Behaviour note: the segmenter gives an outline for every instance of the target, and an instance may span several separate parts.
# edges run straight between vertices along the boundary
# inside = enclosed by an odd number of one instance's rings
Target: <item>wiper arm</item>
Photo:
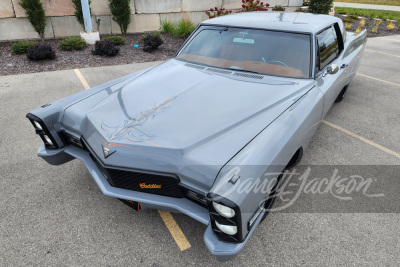
[[[197,64],[207,67],[216,67],[205,63],[204,63],[192,61],[177,57],[175,57],[175,59],[183,61],[188,63]]]
[[[257,74],[264,75],[264,74],[258,72],[242,69],[236,69],[230,68],[230,70],[238,71],[241,72],[245,72]]]

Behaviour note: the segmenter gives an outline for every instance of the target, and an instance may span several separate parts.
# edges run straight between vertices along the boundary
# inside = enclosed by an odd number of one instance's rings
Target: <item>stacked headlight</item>
[[[33,121],[33,123],[36,129],[40,130],[44,130],[43,129],[39,122],[35,121]]]
[[[215,223],[218,229],[222,231],[224,233],[228,235],[235,235],[237,232],[237,226],[227,225],[219,224],[216,220]]]
[[[239,207],[236,204],[229,200],[221,197],[214,194],[209,194],[209,199],[208,206],[209,208],[211,225],[214,233],[220,240],[227,242],[234,242],[234,243],[242,241],[241,226],[241,219]]]
[[[30,120],[36,131],[36,135],[37,134],[40,136],[44,143],[47,149],[48,148],[53,149],[58,148],[57,144],[52,136],[50,132],[42,121],[37,117],[29,113],[26,117]]]
[[[213,201],[212,200],[212,204],[215,210],[221,215],[226,218],[231,218],[235,216],[235,211],[233,209],[223,205],[217,203]]]

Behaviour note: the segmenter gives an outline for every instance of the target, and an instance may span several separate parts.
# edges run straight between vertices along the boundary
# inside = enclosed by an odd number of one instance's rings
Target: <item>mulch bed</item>
[[[156,50],[150,53],[143,51],[142,45],[139,40],[143,33],[139,34],[129,34],[125,36],[126,40],[126,44],[120,47],[120,51],[118,55],[114,57],[98,56],[91,56],[91,52],[94,48],[94,45],[87,45],[83,50],[77,51],[63,51],[58,48],[60,39],[46,40],[45,43],[49,44],[56,50],[56,60],[31,61],[24,55],[13,55],[11,52],[11,47],[14,42],[0,42],[0,75],[9,75],[25,73],[29,73],[79,68],[115,65],[165,60],[173,57],[184,41],[184,39],[174,38],[168,35],[163,35],[165,42]],[[138,48],[132,45],[139,44]]]
[[[396,21],[393,22],[395,26],[394,29],[390,30],[387,27],[387,23],[390,21],[386,21],[382,20],[382,23],[379,25],[376,33],[372,32],[372,28],[381,20],[374,19],[376,20],[372,20],[368,18],[359,18],[358,20],[354,19],[354,20],[351,24],[351,28],[347,29],[348,32],[355,32],[359,26],[361,21],[361,20],[365,20],[365,25],[361,27],[360,26],[361,30],[367,29],[367,37],[369,38],[373,37],[377,37],[393,35],[399,35],[400,33],[399,27],[399,23],[400,22]],[[345,16],[346,15],[337,14],[336,12],[335,16],[342,19],[350,19],[349,15]],[[343,23],[346,24],[346,22]]]

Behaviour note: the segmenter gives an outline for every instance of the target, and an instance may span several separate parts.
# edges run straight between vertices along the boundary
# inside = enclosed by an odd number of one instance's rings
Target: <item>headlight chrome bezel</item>
[[[55,149],[59,148],[59,147],[56,141],[46,126],[41,119],[34,115],[30,113],[29,113],[25,116],[28,118],[35,129],[36,134],[38,134],[41,138],[44,144],[47,149]],[[45,140],[47,136],[48,140]]]
[[[243,241],[242,226],[240,208],[233,202],[216,194],[210,193],[208,195],[208,206],[210,214],[210,221],[214,234],[222,241],[232,243],[238,243]],[[231,209],[234,211],[234,216],[230,218],[225,217],[216,210],[214,206],[213,202]],[[232,235],[228,234],[223,231],[217,226],[216,221],[220,225],[233,226],[237,229],[236,233]]]

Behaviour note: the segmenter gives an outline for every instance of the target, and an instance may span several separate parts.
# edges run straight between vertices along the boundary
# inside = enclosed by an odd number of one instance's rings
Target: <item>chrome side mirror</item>
[[[337,73],[339,70],[339,66],[335,65],[337,64],[333,64],[327,67],[327,74],[332,74],[332,75]]]

